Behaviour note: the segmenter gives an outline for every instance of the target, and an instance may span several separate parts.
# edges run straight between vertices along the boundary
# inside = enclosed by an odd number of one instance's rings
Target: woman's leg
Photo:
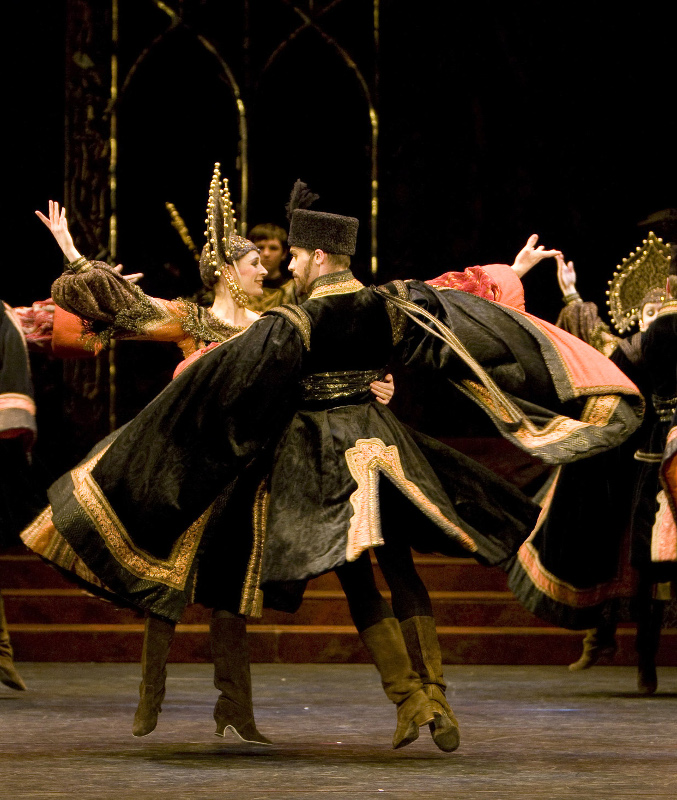
[[[166,665],[175,630],[175,623],[155,615],[148,613],[145,620],[144,637],[141,662],[142,676],[140,687],[140,701],[134,717],[133,735],[139,737],[146,736],[154,730],[157,724],[158,715],[161,711],[161,705],[165,695]]]
[[[210,623],[210,643],[214,669],[214,685],[221,693],[214,708],[214,718],[216,722],[216,735],[224,736],[227,729],[245,742],[266,745],[272,742],[257,730],[254,718],[249,654],[245,618],[240,615],[224,609],[214,609]]]

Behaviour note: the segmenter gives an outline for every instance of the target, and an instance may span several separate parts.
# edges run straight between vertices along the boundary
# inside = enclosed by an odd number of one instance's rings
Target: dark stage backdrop
[[[238,190],[237,117],[229,87],[214,69],[213,58],[194,40],[197,32],[215,45],[234,71],[248,109],[250,179],[249,224],[265,220],[284,222],[283,207],[295,177],[304,178],[321,196],[319,207],[368,219],[371,206],[371,129],[364,85],[379,115],[378,278],[431,277],[449,269],[497,261],[509,262],[532,231],[576,261],[582,295],[603,305],[606,283],[616,264],[642,241],[638,222],[656,210],[676,205],[674,134],[674,22],[664,4],[634,4],[631,9],[609,11],[609,4],[492,3],[479,1],[468,4],[381,0],[379,41],[374,42],[372,3],[367,0],[254,0],[235,2],[177,0],[166,4],[184,18],[139,65],[119,104],[119,258],[130,271],[144,270],[146,291],[166,295],[191,292],[199,286],[193,260],[169,224],[163,202],[174,202],[185,218],[194,240],[201,242],[206,194],[213,162],[218,159]],[[10,303],[21,304],[46,295],[62,264],[58,250],[32,212],[63,196],[65,35],[78,29],[78,20],[66,20],[66,2],[13,3],[8,52],[9,131],[6,246],[2,294]],[[152,0],[120,0],[120,64],[123,75],[168,22]],[[525,279],[529,310],[553,320],[560,306],[553,262],[545,262]],[[369,281],[369,236],[364,224],[355,268],[359,278]],[[356,66],[352,70],[322,36],[336,40]],[[300,17],[294,5],[319,26],[297,33]],[[105,14],[108,2],[88,2],[96,14]]]

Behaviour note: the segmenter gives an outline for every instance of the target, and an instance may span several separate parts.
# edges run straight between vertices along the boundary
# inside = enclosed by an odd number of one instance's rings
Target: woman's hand
[[[386,374],[383,381],[375,381],[370,384],[371,391],[375,395],[377,402],[386,405],[390,402],[394,394],[394,382],[392,374]]]
[[[72,237],[68,229],[65,208],[61,209],[56,201],[49,200],[49,217],[47,217],[39,211],[35,212],[38,217],[50,230],[69,262],[75,261],[82,256],[75,248]]]
[[[520,278],[530,270],[535,265],[545,258],[561,256],[561,251],[557,250],[545,250],[543,245],[536,247],[538,240],[538,234],[532,234],[529,238],[524,248],[518,253],[512,266],[512,268]]]
[[[140,272],[126,275],[122,275],[123,265],[119,264],[112,269],[117,272],[119,275],[130,283],[135,284],[144,277],[144,273]]]
[[[558,282],[564,298],[577,294],[576,283],[576,276],[573,261],[565,262],[563,254],[556,256],[557,266],[557,274]]]

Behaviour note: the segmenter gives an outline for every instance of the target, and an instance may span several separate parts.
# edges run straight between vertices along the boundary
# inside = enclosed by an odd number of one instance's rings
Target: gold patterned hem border
[[[631,596],[636,590],[635,574],[629,562],[629,557],[620,557],[621,573],[608,583],[587,588],[579,588],[559,579],[542,564],[538,552],[532,542],[533,533],[528,540],[522,544],[518,552],[518,560],[522,568],[536,588],[544,595],[561,604],[576,608],[586,608],[599,604],[610,597]],[[622,546],[627,549],[627,536]]]
[[[378,491],[380,473],[387,475],[398,489],[420,510],[443,530],[461,543],[463,547],[471,552],[477,552],[477,546],[467,533],[445,516],[436,504],[432,503],[415,484],[406,478],[396,445],[387,446],[380,438],[358,439],[356,445],[345,452],[346,461],[350,472],[358,487],[350,496],[353,513],[349,526],[346,553],[347,561],[355,561],[367,548],[384,544],[381,532]]]
[[[508,432],[507,436],[516,440],[525,448],[532,451],[558,444],[572,439],[591,427],[603,428],[609,423],[622,399],[617,395],[594,395],[588,399],[579,420],[559,415],[555,416],[539,429],[525,415],[521,415],[520,424],[517,430]],[[509,412],[497,404],[492,396],[483,385],[469,380],[465,380],[458,386],[466,394],[486,408],[494,419],[506,424],[514,422]]]
[[[91,571],[54,526],[52,518],[52,509],[49,505],[21,534],[21,539],[27,547],[37,554],[68,572],[75,574],[89,584],[110,591],[96,575]]]
[[[185,587],[195,555],[211,512],[211,506],[178,538],[167,559],[158,559],[134,544],[125,528],[106,499],[98,484],[90,473],[107,450],[107,447],[87,463],[71,471],[75,499],[91,521],[102,538],[108,551],[130,573],[141,579],[154,581],[182,591]]]

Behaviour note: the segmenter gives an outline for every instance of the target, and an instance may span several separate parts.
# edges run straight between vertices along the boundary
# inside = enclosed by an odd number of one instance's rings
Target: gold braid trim
[[[393,345],[399,344],[402,340],[406,328],[407,318],[405,314],[391,303],[386,303],[386,307],[390,320],[392,331],[392,337]],[[391,283],[395,288],[398,296],[404,300],[409,300],[409,293],[406,284],[400,280],[396,280]],[[388,286],[382,286],[381,289],[389,292]]]
[[[415,484],[406,478],[396,445],[387,446],[380,438],[357,439],[356,445],[345,452],[346,461],[350,472],[358,486],[349,498],[354,510],[349,526],[346,553],[347,561],[355,561],[366,548],[384,544],[381,532],[378,491],[379,476],[382,471],[406,497],[429,518],[470,552],[476,552],[478,548],[474,541],[463,530],[444,515],[436,504],[432,503]]]
[[[364,284],[349,274],[349,277],[340,279],[330,283],[318,283],[322,278],[317,279],[311,292],[308,299],[315,299],[333,295],[339,295],[355,293],[365,288]]]
[[[240,614],[252,617],[261,617],[263,612],[263,593],[260,588],[262,564],[266,535],[266,526],[270,493],[268,489],[267,478],[260,483],[255,496],[252,519],[253,529],[252,549],[244,583],[239,610]]]
[[[302,339],[306,350],[310,351],[311,335],[311,323],[310,316],[302,307],[293,305],[284,305],[276,307],[272,313],[282,316],[290,322],[298,331]],[[272,312],[265,312],[269,314]]]

